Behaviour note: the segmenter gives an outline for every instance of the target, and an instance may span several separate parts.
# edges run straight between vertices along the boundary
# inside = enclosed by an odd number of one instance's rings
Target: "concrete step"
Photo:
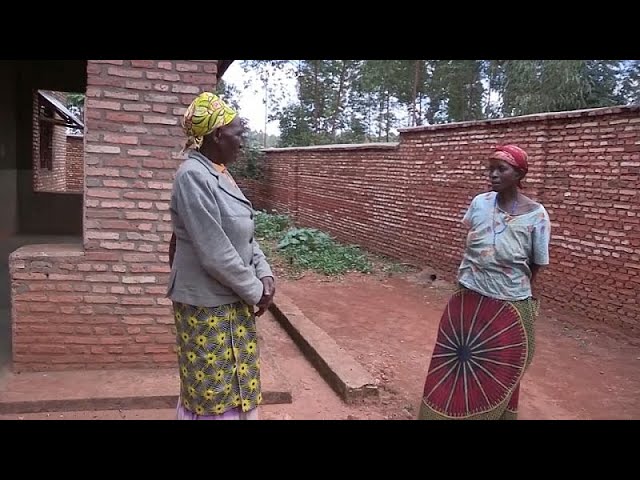
[[[77,411],[102,410],[160,409],[176,407],[179,389],[178,367],[174,369],[128,369],[42,372],[22,373],[5,372],[0,380],[0,414]],[[268,348],[263,344],[261,355],[263,394],[264,404],[279,404],[292,402],[291,388],[272,358]]]

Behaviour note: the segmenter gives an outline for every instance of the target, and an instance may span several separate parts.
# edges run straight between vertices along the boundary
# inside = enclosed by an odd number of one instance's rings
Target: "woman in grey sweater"
[[[227,169],[228,165],[236,160],[242,146],[243,125],[235,111],[214,94],[205,91],[194,100],[184,115],[187,157],[176,173],[170,206],[174,234],[170,253],[171,271],[167,295],[173,302],[177,338],[180,375],[180,396],[177,413],[178,419],[257,419],[257,406],[262,402],[259,352],[255,318],[268,309],[275,293],[274,275],[254,237],[254,212],[251,204],[238,187]]]

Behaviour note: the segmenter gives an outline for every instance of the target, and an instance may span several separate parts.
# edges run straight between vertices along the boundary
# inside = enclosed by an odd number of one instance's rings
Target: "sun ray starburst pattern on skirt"
[[[532,358],[533,350],[533,322],[536,310],[532,300],[509,302],[492,299],[463,288],[452,296],[441,318],[437,338],[426,378],[419,419],[466,419],[512,418],[516,416],[520,381]]]

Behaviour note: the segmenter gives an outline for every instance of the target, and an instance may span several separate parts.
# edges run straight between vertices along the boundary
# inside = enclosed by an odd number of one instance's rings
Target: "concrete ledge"
[[[322,376],[346,403],[350,403],[372,397],[377,397],[379,392],[372,376],[352,357],[331,338],[328,334],[307,318],[289,298],[279,293],[276,300],[271,308],[272,313],[309,360]]]
[[[545,120],[554,120],[576,118],[585,118],[584,122],[589,117],[618,114],[623,113],[640,113],[640,105],[617,105],[619,106],[603,107],[588,109],[540,113],[509,117],[471,121],[467,121],[399,128],[400,135],[430,131],[437,131],[453,129],[472,128],[481,126],[513,124],[527,122],[533,122]]]
[[[49,400],[19,401],[0,402],[0,414],[25,414],[47,412],[58,412],[104,410],[159,409],[175,408],[177,403],[177,395],[168,395],[166,396],[129,397],[111,398],[98,398]]]
[[[263,152],[268,153],[272,153],[296,151],[320,151],[329,150],[333,151],[344,150],[396,150],[399,144],[398,142],[369,142],[371,143],[357,144],[339,144],[317,145],[298,147],[290,147],[268,148],[262,149]]]
[[[178,400],[179,382],[177,369],[139,369],[39,372],[17,374],[9,372],[3,374],[0,384],[0,414],[103,410],[156,409],[175,408]],[[291,390],[274,363],[266,348],[261,353],[262,366],[263,404],[275,404],[292,403]]]
[[[75,399],[20,401],[0,401],[0,415],[9,414],[23,414],[47,412],[58,412],[104,410],[137,410],[160,409],[172,409],[176,407],[178,399],[178,395],[156,395],[154,396],[114,397]],[[263,405],[292,403],[291,392],[263,391]]]
[[[12,264],[14,260],[30,259],[37,259],[44,258],[48,259],[55,258],[60,258],[83,257],[86,253],[82,244],[78,243],[79,244],[31,244],[20,247],[10,254],[9,259]]]

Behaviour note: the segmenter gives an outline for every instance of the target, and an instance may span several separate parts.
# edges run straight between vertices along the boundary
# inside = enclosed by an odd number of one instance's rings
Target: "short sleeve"
[[[537,215],[532,231],[533,263],[537,265],[544,266],[550,264],[549,249],[551,234],[551,224],[549,216],[544,206],[541,213]]]

